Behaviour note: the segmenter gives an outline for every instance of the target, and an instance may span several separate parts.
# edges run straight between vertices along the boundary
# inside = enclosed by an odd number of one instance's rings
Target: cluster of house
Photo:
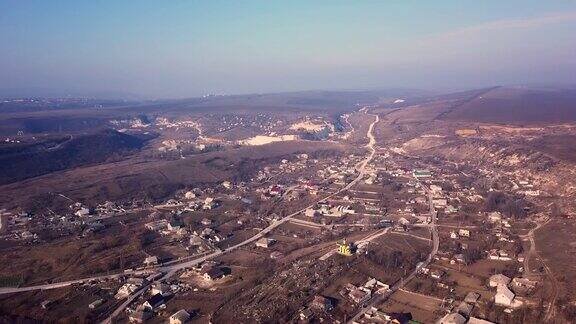
[[[510,288],[511,286],[513,290],[521,289],[534,289],[537,283],[525,278],[516,278],[512,279],[502,274],[497,274],[489,277],[488,286],[491,288],[496,288],[496,293],[494,297],[495,304],[501,306],[506,307],[505,312],[511,312],[513,308],[517,308],[523,304]],[[439,322],[441,324],[462,324],[466,323],[485,324],[489,324],[493,322],[470,316],[480,297],[477,292],[469,292],[461,303],[451,309],[451,312],[444,316]]]
[[[129,321],[135,323],[142,323],[153,317],[157,311],[166,309],[166,301],[176,293],[182,290],[182,286],[178,284],[170,285],[156,280],[150,287],[147,297],[134,309],[129,309]],[[116,299],[122,299],[127,297],[136,291],[144,288],[148,283],[158,279],[161,274],[153,274],[146,278],[131,278],[121,287],[116,295]],[[174,324],[179,324],[187,322],[193,315],[185,310],[180,310],[169,317],[169,323]],[[90,307],[97,307],[104,301],[98,300],[88,306]],[[92,305],[97,303],[99,305]]]
[[[537,283],[526,278],[517,277],[512,279],[502,274],[497,274],[489,277],[489,286],[492,288],[496,288],[495,304],[507,307],[514,308],[521,306],[523,302],[517,298],[513,290],[518,291],[527,292],[535,288]]]
[[[512,190],[518,191],[517,192],[525,195],[528,196],[536,197],[541,195],[542,194],[541,190],[535,188],[534,184],[532,184],[529,180],[525,179],[523,179],[518,181],[518,183],[512,181],[513,186]]]
[[[435,255],[434,260],[440,260],[448,262],[451,264],[460,264],[464,265],[469,263],[470,260],[467,259],[465,254],[461,253],[454,253],[454,251],[444,251],[442,250],[437,252],[436,257]],[[464,249],[468,248],[466,243],[462,243],[463,249]]]
[[[360,161],[360,157],[352,155],[350,155],[338,160],[338,163],[330,163],[324,168],[320,168],[316,173],[319,178],[323,180],[332,179],[336,185],[345,185],[345,177],[356,174],[356,164]]]
[[[95,214],[94,213],[94,211],[89,209],[88,207],[79,202],[76,202],[69,206],[69,208],[73,214],[79,217],[84,217]]]
[[[162,310],[166,308],[165,302],[167,297],[168,297],[172,294],[169,292],[163,293],[167,288],[162,286],[168,286],[163,284],[156,284],[151,287],[150,296],[142,304],[138,305],[134,311],[130,312],[129,317],[130,322],[137,323],[142,323],[146,321],[154,316],[155,312]],[[188,319],[190,318],[188,313]]]
[[[273,198],[282,196],[285,190],[285,188],[283,185],[279,185],[275,184],[276,185],[271,185],[265,188],[259,188],[255,190],[256,192],[260,194],[260,199],[265,200],[267,200]]]
[[[172,209],[180,207],[179,212],[188,211],[211,210],[219,206],[219,201],[212,197],[206,197],[203,199],[198,198],[194,192],[190,191],[185,193],[186,200],[169,199],[165,203],[154,206],[157,209],[166,209],[164,208]]]
[[[174,284],[170,285],[156,280],[161,276],[161,272],[157,274],[153,274],[146,278],[131,277],[119,289],[115,297],[117,299],[123,299],[153,282],[150,286],[149,296],[140,304],[134,309],[130,310],[129,321],[136,323],[142,323],[153,317],[156,312],[165,309],[167,300],[176,293],[189,288],[187,288],[181,284]],[[207,281],[213,281],[225,277],[226,273],[220,265],[213,261],[207,261],[183,273],[182,277],[186,277],[191,275],[200,276]],[[169,317],[169,323],[178,324],[187,322],[192,316],[187,310],[180,310]]]
[[[499,241],[512,243],[515,241],[510,238],[511,232],[511,219],[504,217],[500,212],[496,211],[494,212],[490,212],[487,216],[490,223],[494,224],[494,228],[492,229],[492,233],[497,237]]]
[[[169,235],[174,234],[179,235],[183,235],[187,233],[187,231],[182,221],[178,218],[174,217],[170,221],[166,219],[162,219],[146,223],[145,226],[146,229],[157,232],[162,235]]]
[[[21,212],[14,214],[10,212],[5,209],[0,209],[0,229],[4,229],[6,234],[1,236],[3,239],[12,240],[19,240],[31,242],[35,242],[39,239],[38,235],[29,231],[28,225],[32,219],[32,215],[26,212]]]
[[[67,235],[71,233],[77,233],[85,236],[91,233],[100,231],[105,227],[100,220],[117,214],[125,211],[125,209],[115,203],[107,202],[100,204],[94,208],[90,208],[80,202],[76,202],[68,206],[70,213],[58,214],[49,209],[43,214],[33,215],[27,212],[22,211],[14,213],[4,210],[0,210],[0,228],[7,228],[6,233],[2,238],[9,240],[22,240],[32,242],[40,241],[38,235],[32,232],[35,227],[49,230],[61,233],[63,235]]]
[[[155,120],[155,125],[159,127],[161,128],[159,129],[168,128],[196,128],[200,126],[198,122],[193,120],[172,120],[172,121],[165,117],[157,117]]]
[[[355,210],[349,206],[345,205],[334,204],[329,202],[318,202],[315,207],[309,208],[304,211],[305,216],[310,217],[320,216],[335,217],[341,217],[347,214],[356,214]]]
[[[346,299],[351,301],[358,305],[361,305],[368,301],[374,293],[379,292],[384,292],[388,290],[390,286],[374,278],[370,278],[364,285],[360,286],[356,286],[348,282],[339,292],[340,295]]]
[[[465,238],[470,238],[470,230],[466,229],[458,229],[458,231],[451,231],[450,236],[451,239],[458,239],[462,237]]]
[[[211,282],[225,277],[227,273],[223,270],[224,268],[222,265],[214,261],[206,261],[202,263],[185,272],[181,277],[200,276],[205,280]]]
[[[193,231],[193,232],[190,238],[190,245],[198,245],[197,242],[198,242],[197,237],[198,237],[211,243],[216,243],[224,241],[226,237],[219,233],[214,229],[210,227],[206,227],[200,231]],[[205,221],[202,223],[205,224],[209,222]]]
[[[104,216],[112,216],[118,214],[127,212],[126,211],[126,209],[117,203],[109,201],[108,201],[101,203],[96,206],[95,209],[96,214]]]
[[[126,298],[135,292],[148,283],[153,281],[157,279],[162,273],[154,273],[145,278],[139,277],[132,277],[128,278],[124,284],[120,287],[115,295],[115,299],[122,299]]]
[[[320,317],[319,320],[323,320],[321,317],[323,313],[331,312],[335,304],[333,299],[320,295],[315,295],[309,305],[304,309],[299,312],[299,319],[303,321],[310,321],[316,316]]]
[[[276,168],[272,166],[267,166],[257,172],[255,179],[251,179],[253,180],[262,181],[281,174],[288,174],[311,167],[314,164],[320,162],[316,159],[309,159],[308,154],[303,153],[296,155],[296,160],[292,161],[285,159],[281,160],[281,162]]]

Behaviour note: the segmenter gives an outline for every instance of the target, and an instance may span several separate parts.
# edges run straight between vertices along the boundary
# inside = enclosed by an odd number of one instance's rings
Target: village
[[[301,153],[261,167],[246,181],[227,180],[216,186],[188,188],[161,202],[138,200],[119,202],[107,201],[94,206],[73,200],[61,194],[55,194],[68,204],[68,210],[37,215],[24,211],[2,211],[3,239],[32,246],[48,243],[42,237],[58,238],[73,237],[84,240],[105,235],[109,231],[139,236],[139,249],[128,254],[122,251],[105,270],[109,274],[97,274],[60,283],[45,283],[19,288],[23,278],[11,278],[14,288],[2,288],[2,293],[42,289],[100,287],[97,299],[87,300],[86,309],[109,322],[124,317],[132,322],[169,320],[171,324],[210,318],[216,310],[212,304],[194,308],[177,308],[195,295],[226,290],[252,276],[245,259],[255,258],[280,269],[305,262],[317,268],[334,267],[343,272],[320,275],[322,282],[304,288],[310,296],[245,308],[246,315],[255,319],[266,307],[277,307],[287,302],[294,311],[286,319],[299,322],[408,323],[488,323],[525,316],[526,308],[547,307],[541,300],[541,278],[547,270],[530,268],[531,246],[528,217],[537,224],[546,222],[548,215],[539,212],[537,199],[542,193],[537,182],[526,175],[479,169],[409,156],[394,148],[379,148],[371,141],[366,145],[373,152],[367,156],[361,152],[314,155]],[[57,309],[61,300],[44,299],[37,306],[44,310]],[[498,177],[498,191],[477,180]],[[519,197],[502,208],[504,194]],[[304,268],[298,268],[302,276],[309,276]],[[260,276],[278,276],[274,272]]]

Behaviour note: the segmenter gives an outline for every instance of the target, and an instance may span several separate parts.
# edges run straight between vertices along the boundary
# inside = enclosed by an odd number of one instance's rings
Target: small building
[[[44,309],[49,309],[50,307],[53,303],[53,301],[49,300],[45,300],[41,302],[41,308]]]
[[[401,225],[406,226],[410,225],[410,221],[403,217],[399,218],[397,222]]]
[[[470,317],[467,323],[468,324],[493,324],[495,323],[486,320],[474,317]]]
[[[458,231],[458,235],[462,237],[470,237],[470,231],[467,229],[459,229]]]
[[[304,216],[310,217],[314,217],[316,214],[316,210],[315,210],[311,208],[307,208],[304,213],[306,215]]]
[[[205,210],[210,210],[216,207],[216,201],[211,197],[207,197],[204,201],[203,207],[201,207]]]
[[[501,216],[500,212],[492,212],[488,214],[488,220],[491,222],[497,222],[501,221],[502,216]]]
[[[164,229],[167,228],[168,224],[168,221],[163,219],[157,221],[146,223],[145,226],[148,230],[155,231],[159,231]]]
[[[466,318],[460,314],[458,313],[450,313],[443,317],[439,322],[439,324],[462,324],[466,323]]]
[[[129,315],[129,321],[133,323],[142,323],[146,321],[151,318],[153,314],[147,309],[145,307],[139,306],[136,310]]]
[[[463,301],[463,302],[460,303],[456,310],[456,312],[467,318],[468,317],[469,317],[472,312],[474,306]]]
[[[299,316],[300,320],[304,321],[312,319],[314,314],[313,313],[309,308],[307,308],[301,311],[300,310]]]
[[[430,272],[430,276],[435,279],[439,280],[440,279],[445,275],[445,271],[441,270],[433,270]]]
[[[154,295],[159,294],[165,297],[169,296],[171,293],[171,291],[170,286],[164,283],[157,282],[153,284],[151,290],[151,294]]]
[[[331,299],[325,297],[320,295],[316,295],[312,301],[311,306],[312,307],[322,311],[331,311],[333,308],[333,304]]]
[[[201,224],[207,226],[211,225],[212,224],[212,220],[208,219],[209,218],[204,218],[201,220]]]
[[[224,277],[224,273],[219,267],[215,266],[213,267],[211,267],[208,269],[203,273],[203,277],[207,280],[215,280]]]
[[[364,285],[364,287],[372,290],[376,289],[387,290],[391,287],[389,285],[382,282],[374,278],[370,278]]]
[[[201,246],[203,243],[203,241],[201,237],[197,235],[191,235],[190,239],[189,240],[189,244],[192,246]]]
[[[414,170],[413,173],[412,172],[414,178],[419,179],[424,178],[428,178],[432,176],[432,173],[428,170],[423,169],[421,170]]]
[[[407,313],[391,312],[393,313],[389,313],[385,314],[385,320],[386,320],[393,324],[403,324],[416,323],[418,322],[412,321],[413,318],[411,313]]]
[[[188,321],[191,317],[189,313],[186,310],[182,309],[173,314],[169,317],[169,323],[172,324],[182,324]]]
[[[499,250],[493,249],[488,252],[488,259],[490,260],[507,261],[511,261],[512,259],[506,251],[503,250]]]
[[[463,254],[456,254],[453,259],[454,263],[467,264],[466,256]]]
[[[362,287],[358,287],[360,288],[353,289],[349,294],[350,299],[356,303],[361,304],[369,300],[371,296],[371,291],[368,289]]]
[[[276,240],[269,238],[261,238],[255,243],[257,247],[268,248],[273,245],[276,241]]]
[[[270,254],[270,258],[276,260],[280,259],[284,257],[284,254],[283,253],[278,251],[275,251]]]
[[[465,297],[464,301],[471,304],[475,304],[478,300],[480,298],[480,294],[476,292],[469,292]]]
[[[187,191],[184,196],[185,199],[192,199],[196,198],[196,194],[192,191]]]
[[[497,292],[495,296],[495,302],[497,305],[508,306],[512,306],[512,305],[515,295],[512,291],[508,289],[508,287],[504,285],[501,285],[497,287]]]
[[[146,309],[152,311],[153,311],[159,307],[164,304],[164,298],[161,294],[157,293],[157,294],[152,295],[148,300],[144,302],[142,306]]]
[[[90,214],[90,210],[88,208],[84,207],[81,208],[75,212],[75,215],[79,217],[83,217],[88,215]]]
[[[441,187],[437,185],[432,184],[431,186],[430,184],[430,190],[434,195],[438,195],[442,193],[442,187]]]
[[[448,202],[446,199],[433,199],[432,202],[435,208],[445,208],[447,206]]]
[[[158,264],[159,261],[157,256],[150,256],[146,257],[143,263],[147,266],[155,265]]]
[[[537,284],[537,281],[533,281],[527,278],[524,278],[516,277],[512,279],[512,286],[517,288],[521,288],[525,289],[530,290],[535,288]]]
[[[179,219],[175,218],[170,221],[167,226],[168,230],[172,231],[176,231],[180,230],[184,226],[183,222]]]
[[[502,274],[494,274],[496,275],[492,275],[489,279],[489,286],[491,287],[495,287],[502,286],[500,285],[506,286],[510,283],[511,279],[508,277]]]
[[[351,243],[347,243],[345,238],[341,244],[338,244],[338,253],[345,256],[351,256],[353,253],[353,248]]]
[[[455,207],[451,205],[448,205],[445,210],[445,213],[450,214],[458,212],[458,208]]]
[[[102,299],[98,299],[88,305],[89,309],[95,309],[104,303],[104,300]]]

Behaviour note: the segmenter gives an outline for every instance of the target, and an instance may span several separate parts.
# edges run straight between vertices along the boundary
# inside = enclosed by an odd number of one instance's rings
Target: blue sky
[[[107,92],[127,92],[149,97],[185,97],[211,93],[238,93],[284,91],[311,89],[350,89],[392,87],[434,88],[472,87],[499,84],[530,83],[576,83],[576,1],[530,0],[482,1],[394,1],[143,1],[36,1],[0,0],[0,88],[47,88],[88,93]]]

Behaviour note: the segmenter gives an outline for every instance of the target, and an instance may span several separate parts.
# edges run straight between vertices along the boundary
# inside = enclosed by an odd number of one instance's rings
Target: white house
[[[75,212],[75,216],[76,215],[79,217],[81,217],[89,215],[90,212],[88,208],[84,207],[81,208]]]
[[[192,199],[196,198],[196,194],[195,193],[191,191],[187,191],[184,196],[186,200],[187,199]]]
[[[489,286],[492,287],[497,287],[501,285],[506,286],[510,283],[511,279],[508,277],[502,274],[494,274],[496,275],[492,275],[489,279]]]
[[[470,237],[470,231],[466,229],[459,229],[458,232],[459,236],[464,237]]]
[[[466,318],[461,315],[457,313],[450,313],[443,317],[439,322],[441,324],[462,324],[466,323]]]
[[[190,318],[191,317],[189,313],[183,309],[182,309],[177,312],[171,315],[169,319],[169,323],[172,324],[182,324],[188,321]]]
[[[499,285],[497,289],[497,292],[495,296],[495,303],[498,305],[507,306],[511,306],[515,296],[513,292],[504,285]]]

